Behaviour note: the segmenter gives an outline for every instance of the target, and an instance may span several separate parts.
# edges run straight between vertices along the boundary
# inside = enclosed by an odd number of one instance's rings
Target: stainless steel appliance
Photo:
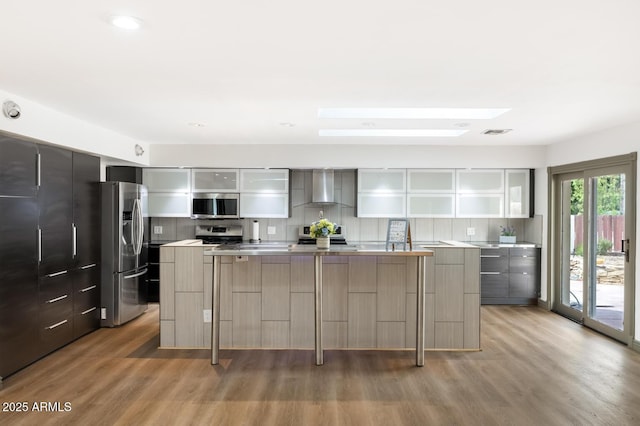
[[[216,219],[239,218],[239,193],[194,193],[192,197],[192,218],[201,219]]]
[[[142,203],[146,196],[146,186],[125,182],[103,182],[101,186],[102,212],[102,280],[101,303],[101,326],[110,327],[121,325],[137,317],[147,309],[146,279],[147,269],[147,247],[145,240],[143,209]]]
[[[197,225],[195,231],[195,235],[197,239],[201,239],[206,244],[222,244],[241,243],[243,240],[243,227],[240,225],[229,225],[223,226],[217,225],[205,226]]]
[[[316,244],[316,239],[311,237],[310,232],[310,225],[299,226],[299,237],[298,244]],[[335,230],[335,234],[329,235],[331,244],[343,245],[347,244],[343,227],[338,225]]]

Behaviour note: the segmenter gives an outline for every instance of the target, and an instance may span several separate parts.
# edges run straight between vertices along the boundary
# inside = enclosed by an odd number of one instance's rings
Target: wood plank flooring
[[[482,308],[482,352],[426,352],[424,368],[414,367],[414,352],[407,351],[325,351],[325,366],[314,366],[313,351],[221,351],[221,365],[211,367],[207,350],[158,350],[158,312],[155,306],[140,318],[120,328],[98,330],[4,380],[0,398],[4,411],[12,403],[27,402],[28,412],[0,412],[0,425],[13,425],[383,425],[640,425],[640,354],[624,346],[557,315],[534,307],[486,306]],[[60,402],[60,411],[33,411],[33,403]]]

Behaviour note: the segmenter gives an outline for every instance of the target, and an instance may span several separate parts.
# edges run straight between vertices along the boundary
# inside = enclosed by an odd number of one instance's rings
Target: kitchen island
[[[414,244],[414,251],[386,251],[383,244],[355,244],[341,248],[335,246],[318,254],[316,247],[303,247],[292,244],[248,244],[225,250],[192,239],[161,246],[161,347],[210,347],[215,345],[211,338],[213,316],[220,314],[219,333],[212,332],[222,348],[285,348],[308,349],[316,348],[347,349],[373,348],[388,349],[417,349],[421,335],[427,350],[480,350],[479,247],[457,243]],[[424,330],[418,334],[417,314],[419,281],[424,282]],[[214,271],[219,271],[220,311],[212,316]],[[316,299],[316,273],[321,273],[322,287]],[[419,258],[424,258],[423,280],[418,279]],[[320,334],[315,332],[319,314]],[[323,301],[320,309],[315,309],[317,300]],[[322,363],[321,350],[316,361]]]

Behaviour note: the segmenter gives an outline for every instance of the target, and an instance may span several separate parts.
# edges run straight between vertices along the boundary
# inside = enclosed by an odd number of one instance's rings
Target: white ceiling
[[[640,0],[559,0],[446,0],[342,1],[260,0],[221,1],[185,0],[174,2],[153,0],[23,1],[3,2],[0,14],[0,88],[79,118],[153,144],[217,144],[240,143],[296,144],[328,143],[486,145],[527,145],[548,144],[618,125],[640,121]],[[318,138],[320,128],[363,128],[363,119],[338,120],[317,118],[318,107],[475,107],[512,108],[495,120],[467,121],[469,132],[458,138]],[[461,120],[377,120],[365,125],[377,128],[457,128]],[[110,14],[128,13],[143,19],[144,27],[138,32],[120,31],[108,23]],[[481,135],[488,128],[512,128],[513,132],[500,136]],[[205,127],[188,126],[190,122],[204,123]]]

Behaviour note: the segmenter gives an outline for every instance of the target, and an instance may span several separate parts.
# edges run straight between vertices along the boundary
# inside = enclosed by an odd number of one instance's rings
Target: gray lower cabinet
[[[493,248],[481,248],[481,304],[537,304],[540,290],[540,249],[531,247]]]

